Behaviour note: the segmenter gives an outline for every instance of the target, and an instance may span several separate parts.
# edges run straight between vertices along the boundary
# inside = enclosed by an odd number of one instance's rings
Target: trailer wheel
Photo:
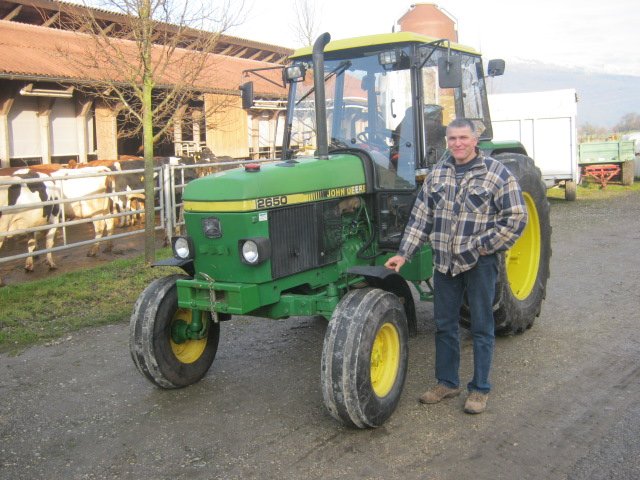
[[[324,341],[321,366],[321,382],[325,406],[333,417],[346,425],[359,428],[378,427],[388,419],[398,404],[405,380],[408,360],[408,328],[404,309],[395,294],[374,288],[364,288],[350,291],[339,303],[328,326]]]
[[[634,181],[634,174],[635,164],[634,160],[626,160],[621,165],[622,170],[621,175],[621,182],[623,186],[629,186],[633,185]]]
[[[499,270],[494,303],[494,316],[497,335],[519,334],[531,327],[535,319],[540,313],[542,303],[546,295],[546,285],[550,272],[551,242],[550,207],[546,195],[546,188],[539,169],[535,165],[532,159],[524,155],[513,153],[496,154],[494,158],[502,162],[517,179],[522,190],[528,213],[528,222],[522,235],[511,249],[499,256]],[[466,302],[461,311],[461,323],[466,329],[470,327],[469,312]]]
[[[203,314],[203,322],[208,323],[208,332],[205,338],[198,340],[188,340],[179,344],[174,342],[171,334],[173,325],[179,321],[191,323],[191,310],[178,308],[176,281],[182,278],[191,278],[185,275],[171,275],[153,281],[141,294],[136,301],[130,321],[130,353],[137,368],[146,378],[159,387],[169,389],[185,387],[200,380],[209,369],[216,355],[219,338],[219,323],[212,322],[209,315]]]
[[[565,183],[565,200],[568,201],[575,201],[577,197],[577,187],[576,182],[575,182],[571,180],[567,180]]]

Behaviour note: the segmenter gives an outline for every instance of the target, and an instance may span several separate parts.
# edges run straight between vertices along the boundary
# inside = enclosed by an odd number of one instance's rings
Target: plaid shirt
[[[449,272],[454,276],[474,267],[480,255],[479,249],[484,247],[487,255],[506,250],[512,246],[525,228],[527,215],[522,193],[515,177],[497,160],[479,155],[480,161],[469,169],[456,187],[454,158],[448,156],[436,164],[429,173],[416,200],[399,249],[399,254],[409,260],[419,247],[429,240],[433,248],[435,268],[445,274]]]

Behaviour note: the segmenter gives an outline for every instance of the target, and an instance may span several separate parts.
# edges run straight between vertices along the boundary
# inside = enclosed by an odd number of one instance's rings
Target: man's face
[[[447,130],[447,144],[448,148],[455,160],[459,164],[463,164],[468,162],[475,158],[476,154],[476,147],[478,143],[478,139],[473,134],[469,127],[455,128],[448,127]]]

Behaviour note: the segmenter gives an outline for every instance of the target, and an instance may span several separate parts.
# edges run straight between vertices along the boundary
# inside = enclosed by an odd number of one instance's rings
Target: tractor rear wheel
[[[182,278],[191,278],[184,275],[171,275],[153,281],[141,294],[135,304],[130,323],[130,353],[137,368],[146,378],[159,387],[169,389],[185,387],[200,380],[209,369],[216,355],[219,338],[219,323],[211,322],[209,314],[203,312],[203,323],[207,324],[207,333],[204,338],[196,340],[187,340],[176,344],[172,337],[172,328],[177,322],[192,323],[192,310],[178,308],[176,281]]]
[[[408,328],[404,309],[396,295],[376,288],[364,288],[351,291],[341,300],[333,314],[325,335],[321,366],[321,381],[325,405],[333,417],[347,425],[360,428],[378,427],[388,419],[397,406],[405,382],[408,360]]]
[[[501,153],[493,157],[502,162],[517,179],[522,190],[528,213],[528,220],[524,231],[513,247],[499,256],[499,270],[494,305],[495,332],[499,335],[519,334],[531,327],[535,319],[540,313],[542,303],[546,295],[546,285],[550,272],[551,242],[550,207],[546,195],[546,188],[539,169],[535,165],[532,159],[522,154],[510,153]],[[465,327],[470,328],[469,311],[466,305],[461,309],[461,324]]]

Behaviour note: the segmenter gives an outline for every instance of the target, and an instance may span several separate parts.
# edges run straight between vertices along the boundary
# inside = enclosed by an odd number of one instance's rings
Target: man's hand
[[[397,272],[399,272],[401,267],[406,263],[406,259],[403,256],[397,255],[388,259],[384,266],[387,268],[395,270]]]

